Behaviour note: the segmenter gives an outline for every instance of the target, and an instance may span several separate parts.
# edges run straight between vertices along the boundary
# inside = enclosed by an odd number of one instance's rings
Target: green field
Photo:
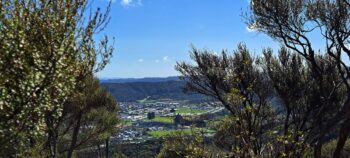
[[[131,126],[133,122],[129,120],[123,120],[122,123],[124,126]]]
[[[185,114],[198,114],[206,112],[205,110],[194,109],[188,108],[183,108],[185,107],[176,109],[176,112],[174,113]]]
[[[150,120],[149,119],[145,119],[144,121],[149,122],[159,122],[172,124],[173,122],[173,117],[170,117],[166,116],[168,117],[163,117],[159,115],[156,115],[154,119]]]
[[[181,129],[179,130],[164,130],[156,131],[148,132],[149,135],[155,138],[160,138],[165,136],[169,136],[177,134],[177,133],[190,134],[194,131],[198,131],[198,129]]]
[[[148,136],[149,135],[155,138],[159,138],[173,135],[180,134],[180,133],[183,134],[193,134],[195,132],[197,133],[201,131],[205,133],[209,133],[214,134],[215,132],[216,131],[205,128],[190,128],[192,129],[187,129],[171,130],[164,130],[148,132]]]

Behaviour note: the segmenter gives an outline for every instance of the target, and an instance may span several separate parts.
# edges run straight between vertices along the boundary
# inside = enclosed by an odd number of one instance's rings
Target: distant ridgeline
[[[188,100],[192,102],[197,102],[210,100],[206,96],[197,94],[190,93],[186,93],[182,90],[185,85],[186,84],[177,77],[168,77],[166,78],[149,78],[133,79],[135,78],[127,79],[101,79],[101,84],[109,90],[112,94],[116,98],[118,102],[132,102],[140,100],[147,98],[151,100],[164,99],[184,100]]]

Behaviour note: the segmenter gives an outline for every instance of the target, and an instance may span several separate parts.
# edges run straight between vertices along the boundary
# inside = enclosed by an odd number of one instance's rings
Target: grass
[[[166,116],[168,117],[164,117],[157,115],[156,115],[154,119],[150,120],[149,119],[145,119],[146,122],[156,122],[167,123],[172,124],[173,122],[173,117],[170,117]]]
[[[213,130],[212,130],[205,128],[190,128],[192,129],[187,129],[171,130],[167,130],[153,131],[146,133],[149,135],[155,138],[159,138],[169,136],[175,135],[180,133],[183,134],[195,134],[198,132],[203,131],[205,133],[210,133],[212,134],[216,132]],[[196,133],[194,133],[192,132],[196,132]]]
[[[176,109],[176,112],[174,113],[185,114],[198,114],[206,112],[206,110],[202,110],[196,109],[187,108],[183,107],[184,108],[180,108]]]
[[[179,130],[164,130],[156,131],[148,132],[149,135],[155,138],[160,138],[162,137],[174,135],[180,132],[184,134],[191,134],[193,130],[196,131],[199,129],[181,129]]]
[[[131,126],[133,122],[134,121],[127,120],[123,120],[122,123],[124,126]]]

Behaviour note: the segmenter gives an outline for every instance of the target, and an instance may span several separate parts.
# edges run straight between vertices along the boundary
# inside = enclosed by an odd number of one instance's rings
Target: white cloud
[[[132,0],[121,0],[120,4],[123,6],[129,6],[131,4]]]
[[[138,59],[138,62],[144,62],[144,59]]]
[[[163,61],[168,61],[168,59],[169,61],[168,56],[164,56],[163,59]]]
[[[141,6],[142,4],[142,0],[121,0],[120,3],[122,6],[126,7]]]
[[[158,58],[157,60],[155,60],[156,63],[160,63],[159,62]]]

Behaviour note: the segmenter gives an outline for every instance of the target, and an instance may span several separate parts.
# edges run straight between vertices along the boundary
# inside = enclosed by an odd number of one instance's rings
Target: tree
[[[75,149],[82,149],[96,146],[96,144],[103,144],[111,135],[115,134],[117,130],[117,126],[119,122],[118,113],[119,108],[114,98],[110,93],[100,86],[99,80],[90,76],[86,78],[81,90],[68,99],[64,106],[63,113],[57,128],[58,138],[57,143],[62,145],[58,146],[58,150],[61,155],[67,155],[67,157],[71,157]],[[68,146],[64,144],[71,144]]]
[[[231,148],[237,145],[234,144],[236,143],[235,139],[236,135],[234,131],[235,131],[235,119],[233,116],[229,115],[218,121],[216,121],[211,125],[213,129],[216,129],[216,132],[214,136],[213,140],[216,146],[221,149],[229,152],[233,149]]]
[[[246,46],[240,45],[233,55],[229,55],[225,52],[220,55],[211,54],[210,52],[202,52],[194,50],[191,55],[195,61],[196,65],[184,63],[178,63],[177,68],[183,75],[182,79],[186,81],[188,90],[224,99],[222,103],[231,112],[231,116],[222,123],[217,129],[219,129],[215,137],[218,146],[223,149],[230,150],[236,156],[240,156],[293,157],[302,157],[308,149],[310,145],[314,148],[314,153],[315,157],[320,157],[323,143],[327,142],[327,135],[331,134],[332,130],[327,129],[328,120],[334,118],[346,99],[346,90],[336,64],[335,59],[328,55],[319,55],[315,56],[315,61],[319,68],[318,74],[315,75],[313,64],[297,53],[283,47],[279,51],[279,57],[274,57],[271,49],[267,49],[263,51],[264,56],[259,58],[252,58]],[[211,79],[220,76],[223,80],[215,79]],[[231,91],[226,92],[222,89],[231,89]]]
[[[174,117],[173,121],[175,125],[175,126],[180,125],[184,122],[184,121],[183,117],[179,114],[178,114]]]
[[[235,119],[234,127],[237,140],[235,146],[233,147],[235,155],[240,156],[252,156],[250,157],[258,156],[262,151],[265,143],[269,140],[265,138],[270,126],[274,126],[275,115],[270,102],[272,93],[272,88],[269,83],[267,76],[263,74],[256,65],[256,60],[251,57],[249,52],[245,45],[239,45],[237,49],[232,55],[228,55],[224,50],[220,56],[205,50],[201,51],[194,49],[191,53],[191,58],[195,61],[195,65],[183,62],[177,64],[176,68],[182,75],[181,79],[185,80],[187,90],[210,96],[220,101],[230,112]]]
[[[331,130],[325,129],[327,120],[335,116],[336,113],[343,103],[345,98],[344,91],[344,87],[342,84],[342,80],[337,70],[336,62],[328,55],[319,55],[315,57],[317,63],[320,67],[320,73],[322,80],[315,77],[311,64],[297,53],[292,53],[287,48],[282,48],[279,52],[279,57],[272,57],[272,50],[265,50],[264,57],[262,64],[264,70],[268,75],[275,90],[276,96],[280,101],[281,109],[283,114],[281,118],[283,138],[293,138],[287,141],[290,143],[284,143],[284,153],[286,156],[299,157],[305,152],[306,146],[310,144],[314,147],[315,157],[320,157],[321,155],[322,144],[327,140],[325,136],[331,134]]]
[[[225,153],[205,142],[205,138],[203,133],[199,131],[192,131],[192,133],[190,134],[185,134],[181,132],[178,132],[173,135],[166,138],[163,144],[163,146],[161,150],[157,156],[157,158],[181,157],[200,158],[205,158],[224,157],[228,155],[229,154]]]
[[[173,113],[175,113],[177,111],[173,108],[171,108],[170,112]]]
[[[57,137],[54,128],[62,115],[63,105],[67,99],[75,90],[76,85],[80,82],[85,75],[102,69],[107,62],[114,48],[109,46],[108,38],[103,38],[97,46],[93,36],[103,29],[109,18],[108,14],[109,6],[105,14],[98,9],[96,13],[89,16],[85,16],[88,0],[76,0],[68,1],[64,0],[52,1],[33,0],[29,1],[17,0],[13,1],[0,1],[0,43],[0,70],[1,74],[0,79],[0,154],[5,156],[26,155],[30,148],[33,148],[39,144],[38,140],[45,135],[49,137]],[[48,142],[52,157],[55,157],[54,146],[55,142]],[[97,56],[100,56],[100,61],[97,60]]]
[[[148,112],[147,114],[147,118],[150,119],[150,120],[155,118],[155,112]]]
[[[349,24],[350,20],[349,11],[350,3],[346,0],[287,0],[251,0],[251,10],[250,15],[247,15],[247,22],[250,27],[258,31],[264,32],[287,47],[303,56],[311,65],[314,75],[318,82],[322,82],[323,79],[322,70],[316,59],[317,53],[310,38],[310,34],[317,32],[324,39],[325,47],[325,53],[332,57],[336,64],[338,72],[342,79],[342,84],[346,85],[346,97],[341,107],[337,108],[336,116],[326,120],[325,130],[330,130],[340,126],[339,135],[339,139],[337,147],[334,153],[334,157],[339,157],[348,135],[350,131],[350,89],[348,76],[350,71],[347,64],[342,56],[350,57],[350,53],[348,45],[349,39]]]

